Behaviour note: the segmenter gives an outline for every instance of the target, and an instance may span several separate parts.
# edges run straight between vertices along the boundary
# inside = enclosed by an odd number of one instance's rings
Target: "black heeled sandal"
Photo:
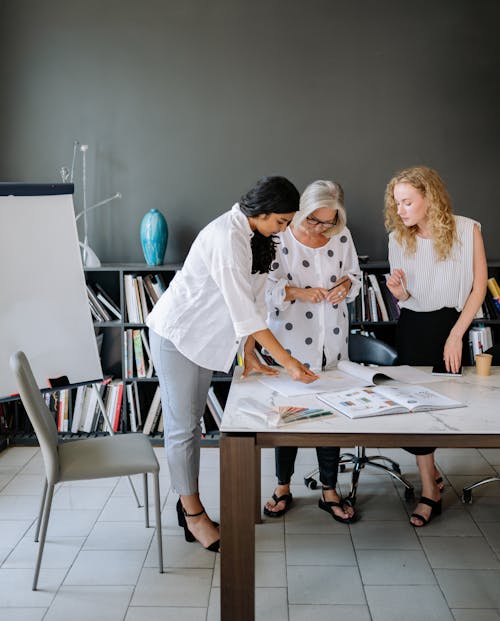
[[[189,528],[187,524],[186,517],[196,517],[205,514],[205,509],[197,513],[193,514],[188,514],[182,505],[180,498],[179,499],[176,506],[178,521],[179,526],[184,529],[184,534],[186,542],[193,542],[198,541]],[[220,539],[217,540],[203,548],[213,552],[219,552],[220,548]],[[214,525],[217,524],[213,522]]]
[[[412,513],[410,517],[410,524],[413,526],[418,528],[427,525],[431,520],[434,517],[441,514],[442,510],[442,500],[440,499],[436,501],[423,496],[419,499],[418,504],[423,504],[431,507],[431,512],[428,519],[417,513]],[[412,516],[422,522],[422,524],[414,524],[411,520]]]

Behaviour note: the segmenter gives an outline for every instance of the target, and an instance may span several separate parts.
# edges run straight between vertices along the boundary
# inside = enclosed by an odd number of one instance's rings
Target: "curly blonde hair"
[[[337,217],[336,224],[321,233],[325,236],[330,237],[341,232],[346,225],[346,215],[344,203],[344,192],[340,183],[328,180],[317,180],[308,185],[300,197],[300,209],[296,213],[293,220],[294,225],[299,225],[312,213],[320,208],[328,208],[337,211]]]
[[[449,257],[453,245],[457,238],[455,221],[453,215],[450,198],[443,181],[435,170],[425,166],[414,166],[398,172],[389,182],[385,191],[385,227],[388,232],[394,232],[395,238],[398,243],[404,246],[407,253],[412,255],[416,250],[416,242],[417,226],[406,227],[397,213],[397,206],[394,197],[394,186],[399,183],[408,183],[418,191],[428,200],[427,216],[430,226],[430,230],[434,243],[435,252],[440,260],[444,260]]]

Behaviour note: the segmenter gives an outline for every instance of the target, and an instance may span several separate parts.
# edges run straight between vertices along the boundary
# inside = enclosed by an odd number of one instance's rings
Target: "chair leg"
[[[392,477],[404,485],[405,489],[405,498],[411,498],[414,492],[414,488],[412,484],[399,473],[386,466],[382,464],[379,464],[373,461],[369,460],[363,465],[372,467],[383,471],[387,473]]]
[[[44,486],[41,498],[40,507],[37,522],[34,539],[35,543],[39,541],[39,536],[41,521],[42,519],[45,502],[47,491],[47,487],[48,485],[47,480],[45,477]]]
[[[36,591],[43,553],[45,543],[48,524],[53,496],[54,490],[54,485],[47,485],[47,489],[44,508],[41,523],[41,529],[39,547],[35,570],[32,588],[33,591]]]
[[[387,457],[382,455],[375,455],[367,457],[367,462],[378,461],[384,461],[388,463],[389,464],[389,468],[397,472],[397,473],[401,473],[400,467],[398,463]]]
[[[153,473],[154,481],[155,510],[155,516],[157,535],[158,551],[158,555],[159,573],[163,573],[163,555],[162,538],[161,515],[160,493],[159,476],[158,472]]]
[[[149,509],[148,488],[148,484],[147,473],[143,473],[143,477],[144,497],[145,521],[145,524],[146,528],[149,528]]]
[[[473,489],[482,485],[488,483],[496,481],[500,481],[500,476],[494,476],[485,478],[470,485],[463,488],[462,493],[462,503],[472,503],[472,491]]]

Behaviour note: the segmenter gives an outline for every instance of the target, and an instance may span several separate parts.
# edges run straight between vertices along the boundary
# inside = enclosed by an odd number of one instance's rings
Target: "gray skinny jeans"
[[[169,467],[172,487],[179,495],[191,495],[198,492],[198,481],[200,461],[201,420],[204,412],[209,388],[213,372],[197,365],[180,353],[172,342],[160,336],[150,329],[149,336],[152,357],[159,381],[162,406],[166,455]]]

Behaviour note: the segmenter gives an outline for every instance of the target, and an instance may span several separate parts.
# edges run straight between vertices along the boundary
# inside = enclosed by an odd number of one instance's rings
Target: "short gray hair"
[[[337,211],[337,223],[322,233],[326,236],[330,237],[341,232],[346,225],[346,216],[344,204],[344,192],[342,186],[337,182],[326,180],[317,180],[308,185],[302,194],[300,200],[300,209],[295,215],[293,222],[295,225],[299,225],[312,213],[316,210],[322,208],[328,208]]]

